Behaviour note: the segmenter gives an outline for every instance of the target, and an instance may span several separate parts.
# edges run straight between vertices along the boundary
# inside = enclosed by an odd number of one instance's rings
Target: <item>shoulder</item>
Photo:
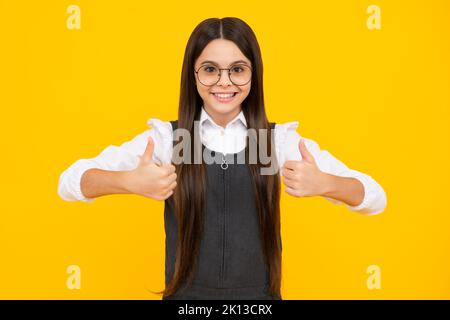
[[[174,122],[175,121],[167,121],[156,118],[149,118],[147,121],[147,125],[149,126],[149,130],[148,130],[152,136],[154,138],[160,142],[164,142],[168,144],[172,143],[173,132],[174,126],[173,128]]]
[[[147,123],[150,128],[148,131],[150,135],[154,140],[155,144],[154,155],[161,163],[170,163],[171,154],[172,150],[173,132],[171,121],[166,121],[156,118],[148,118]]]
[[[304,138],[306,146],[312,149],[318,149],[319,147],[318,143],[313,140],[303,136],[298,132],[299,121],[293,121],[289,122],[279,123],[275,124],[275,143],[281,146],[286,145],[294,145],[296,148],[301,138]]]
[[[293,121],[289,122],[281,123],[275,125],[275,129],[274,140],[276,150],[282,162],[285,160],[301,160],[301,155],[299,151],[299,145],[300,139],[304,139],[306,147],[312,154],[316,159],[320,156],[321,150],[320,146],[315,140],[305,137],[298,132],[299,122],[297,121]]]
[[[288,142],[298,140],[300,139],[300,135],[298,134],[297,130],[299,123],[298,121],[290,121],[292,122],[278,123],[273,123],[275,143],[277,147],[280,147],[284,145]]]
[[[149,118],[147,121],[147,125],[151,128],[149,129],[154,129],[155,131],[164,132],[172,131],[172,121],[166,121],[156,118]]]
[[[297,121],[290,121],[292,122],[287,122],[281,123],[271,122],[271,124],[273,124],[275,130],[279,133],[285,133],[289,131],[294,131],[298,128],[299,124],[299,122]]]

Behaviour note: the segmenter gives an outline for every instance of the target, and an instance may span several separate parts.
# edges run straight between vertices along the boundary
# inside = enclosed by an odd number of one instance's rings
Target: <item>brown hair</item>
[[[196,26],[188,41],[185,52],[182,70],[178,117],[178,128],[188,129],[194,139],[194,121],[199,119],[203,102],[197,91],[194,71],[194,63],[208,43],[215,39],[226,39],[234,42],[242,52],[252,63],[252,76],[250,93],[243,102],[242,109],[247,121],[247,127],[255,129],[266,129],[269,136],[267,150],[268,154],[273,158],[274,149],[270,126],[265,111],[263,88],[263,67],[260,49],[255,35],[251,28],[242,20],[233,17],[206,19]],[[203,230],[203,220],[205,196],[205,168],[202,160],[202,164],[176,164],[176,171],[179,183],[173,194],[175,206],[175,212],[178,225],[178,235],[176,249],[175,267],[173,277],[162,293],[167,297],[175,293],[181,286],[184,281],[191,282],[200,246],[200,241]],[[259,215],[260,231],[265,260],[269,273],[269,286],[270,294],[276,298],[281,298],[281,248],[280,225],[280,180],[279,173],[268,175],[261,175],[260,168],[267,166],[259,162],[259,156],[256,164],[249,164],[254,186],[256,207]],[[195,152],[195,144],[191,143],[191,155]],[[247,146],[246,151],[246,164],[249,158]],[[259,139],[256,144],[259,148]]]

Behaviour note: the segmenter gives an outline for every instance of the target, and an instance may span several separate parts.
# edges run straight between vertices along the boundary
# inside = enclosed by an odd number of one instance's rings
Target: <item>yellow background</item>
[[[450,124],[450,5],[448,1],[229,1],[225,3],[206,1],[0,1],[0,85],[1,129],[0,298],[87,299],[95,298],[160,299],[147,290],[160,291],[164,283],[164,250],[163,203],[132,195],[104,196],[89,204],[65,202],[56,195],[59,176],[76,159],[94,157],[109,144],[119,145],[147,129],[146,120],[151,117],[167,120],[176,120],[182,59],[188,38],[194,27],[205,18],[235,16],[244,19],[255,31],[263,53],[266,104],[270,121],[300,121],[299,133],[314,140],[350,167],[369,174],[383,186],[388,196],[387,211],[377,216],[365,217],[320,198],[294,198],[282,193],[283,274],[282,291],[284,299],[339,299],[450,298],[449,136]],[[368,30],[366,8],[372,4],[381,7],[382,30]],[[81,30],[68,30],[66,7],[75,3],[81,7]],[[381,290],[369,290],[366,285],[368,265],[378,265],[381,269]],[[66,267],[77,264],[81,269],[81,290],[68,290]]]

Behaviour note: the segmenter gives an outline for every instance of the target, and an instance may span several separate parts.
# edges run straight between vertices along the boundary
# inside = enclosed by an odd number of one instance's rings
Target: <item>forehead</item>
[[[206,60],[214,61],[215,62],[222,66],[227,66],[231,63],[238,60],[243,60],[250,64],[252,63],[245,56],[234,42],[228,40],[222,39],[215,39],[208,44],[204,49],[198,58],[196,62],[197,64],[201,63]]]

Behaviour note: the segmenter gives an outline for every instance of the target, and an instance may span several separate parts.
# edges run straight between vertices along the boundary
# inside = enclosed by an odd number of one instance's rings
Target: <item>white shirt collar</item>
[[[200,118],[200,126],[202,126],[205,121],[208,120],[210,123],[219,128],[221,128],[223,127],[217,124],[216,124],[209,114],[206,111],[204,107],[205,106],[202,106]],[[231,125],[235,122],[239,120],[240,120],[245,127],[247,126],[247,124],[243,111],[241,110],[237,116],[226,125],[226,127],[230,126]]]

